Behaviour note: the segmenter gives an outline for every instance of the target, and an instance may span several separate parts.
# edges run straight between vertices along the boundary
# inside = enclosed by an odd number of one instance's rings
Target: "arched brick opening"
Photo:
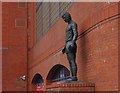
[[[56,64],[58,65],[53,66],[49,72],[47,76],[46,81],[47,81],[46,84],[47,85],[57,82],[63,81],[68,78],[70,77],[70,71],[64,66],[60,64]]]
[[[38,72],[37,74],[35,74],[33,78],[31,84],[32,82],[33,87],[33,91],[44,91],[44,81],[42,77]]]

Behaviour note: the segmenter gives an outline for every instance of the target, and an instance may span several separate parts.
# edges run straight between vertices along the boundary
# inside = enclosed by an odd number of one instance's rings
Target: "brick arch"
[[[42,76],[40,75],[42,74],[37,73],[33,75],[35,76],[32,77],[31,84],[31,90],[34,91],[43,91],[44,89],[44,80]]]
[[[65,63],[67,62],[62,63],[64,62],[62,62],[53,64],[52,63],[48,65],[50,66],[45,70],[45,73],[43,73],[44,77],[43,75],[44,80],[46,80],[49,73],[52,68],[58,65],[62,65],[63,66],[69,70],[69,64]]]
[[[46,85],[51,83],[50,79],[51,79],[56,71],[57,69],[58,71],[58,68],[62,67],[66,69],[68,72],[70,76],[70,71],[69,70],[66,66],[59,64],[57,64],[53,66],[49,71],[47,75],[46,80],[46,82],[47,80]]]
[[[38,83],[44,83],[43,77],[38,73],[36,73],[32,79],[31,83],[35,85],[36,87]]]

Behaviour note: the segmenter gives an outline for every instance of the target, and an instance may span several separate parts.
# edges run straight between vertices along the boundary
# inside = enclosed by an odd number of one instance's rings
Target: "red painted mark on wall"
[[[37,91],[44,91],[44,86],[37,86],[36,92]]]

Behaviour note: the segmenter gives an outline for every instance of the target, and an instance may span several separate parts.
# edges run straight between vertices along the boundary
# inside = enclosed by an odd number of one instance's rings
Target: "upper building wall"
[[[75,20],[78,25],[78,29],[79,35],[89,28],[90,27],[91,27],[97,23],[101,21],[118,13],[117,7],[115,7],[115,3],[109,3],[111,4],[107,3],[74,3],[70,9],[69,10],[70,14],[71,13],[73,20]],[[57,48],[56,47],[57,50],[62,48],[65,42],[65,31],[66,25],[62,19],[61,17],[59,20],[60,21],[57,21],[55,25],[50,28],[49,31],[47,31],[45,35],[39,40],[40,41],[36,43],[34,47],[31,51],[33,51],[34,55],[33,56],[34,59],[38,59],[36,58],[39,57],[40,54],[42,59],[44,55],[48,55],[47,51],[48,52],[49,51],[54,52],[50,49],[56,50],[55,49],[56,46]],[[112,8],[115,8],[113,11]],[[96,18],[99,17],[101,18]],[[58,43],[59,41],[59,45]],[[86,22],[87,21],[89,22]],[[58,44],[58,47],[57,46]]]

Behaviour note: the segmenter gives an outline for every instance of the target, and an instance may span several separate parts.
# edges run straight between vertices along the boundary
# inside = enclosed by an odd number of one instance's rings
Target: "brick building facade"
[[[6,2],[2,3],[2,40],[2,60],[2,82],[3,82],[2,86],[2,90],[7,91],[26,91],[27,89],[27,81],[23,81],[19,78],[25,75],[27,76],[27,72],[28,56],[28,50],[33,46],[34,40],[35,39],[31,39],[31,43],[29,37],[31,37],[33,38],[35,34],[34,33],[33,31],[35,31],[34,28],[35,25],[33,25],[31,24],[35,22],[34,21],[32,12],[34,8],[35,7],[30,7],[35,3],[31,3],[13,2]]]
[[[6,91],[14,90],[15,91],[22,91],[20,90],[27,91],[25,90],[33,91],[40,90],[37,88],[44,86],[43,89],[46,90],[50,88],[52,91],[53,86],[57,86],[60,82],[61,77],[64,78],[69,75],[69,65],[66,56],[61,53],[61,49],[62,49],[65,43],[65,31],[66,25],[60,16],[54,24],[37,40],[36,36],[40,33],[35,34],[39,25],[36,25],[38,20],[36,12],[36,3],[22,3],[16,2],[18,3],[2,3],[2,22],[3,35],[2,39],[3,43],[3,61],[2,65],[3,69],[3,90]],[[77,56],[76,60],[78,68],[78,74],[77,72],[78,79],[87,82],[93,82],[95,85],[95,91],[118,91],[118,20],[120,16],[118,11],[118,7],[119,3],[115,3],[111,2],[112,3],[103,2],[105,3],[89,2],[76,2],[78,3],[73,3],[63,12],[67,11],[71,14],[73,19],[78,25],[78,31],[79,35],[77,41]],[[25,74],[27,78],[27,81],[22,81],[18,78]],[[70,89],[69,85],[65,85]],[[58,81],[55,79],[59,79]],[[71,90],[72,91],[75,89]]]

